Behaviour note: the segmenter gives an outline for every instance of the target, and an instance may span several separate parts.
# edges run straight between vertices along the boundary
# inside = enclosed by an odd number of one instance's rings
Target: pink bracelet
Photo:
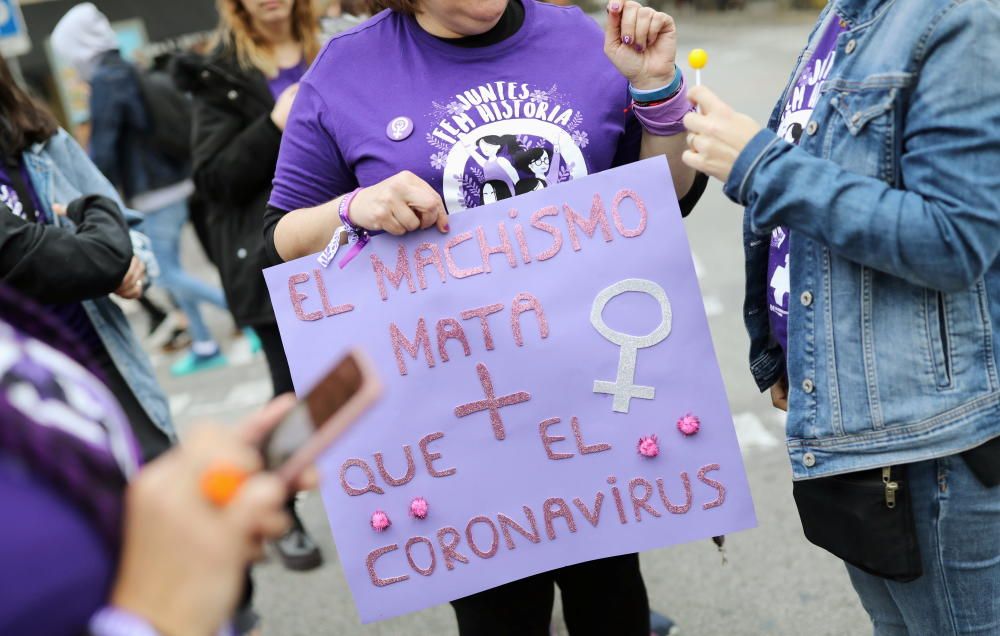
[[[343,224],[334,231],[330,241],[317,258],[320,265],[325,269],[332,262],[341,245],[342,237],[346,234],[348,238],[348,242],[354,245],[339,265],[342,268],[355,257],[366,244],[371,236],[381,232],[371,232],[363,228],[354,225],[349,218],[350,204],[362,188],[359,187],[341,198],[338,208],[338,214]]]
[[[681,86],[676,95],[661,103],[650,106],[643,106],[633,101],[632,108],[638,121],[646,131],[655,136],[670,136],[682,133],[685,129],[683,119],[686,114],[696,109],[687,99],[686,81],[682,80]]]

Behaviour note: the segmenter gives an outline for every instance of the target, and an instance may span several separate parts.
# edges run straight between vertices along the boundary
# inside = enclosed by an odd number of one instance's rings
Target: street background
[[[741,319],[744,274],[741,235],[742,210],[728,201],[715,181],[686,223],[696,260],[713,337],[734,414],[760,524],[758,529],[727,537],[726,564],[710,540],[644,553],[642,564],[652,606],[676,620],[685,636],[782,634],[787,635],[836,636],[870,633],[871,627],[838,560],[811,546],[803,537],[791,495],[790,469],[783,445],[783,418],[755,388],[746,365],[748,343]],[[702,80],[736,108],[764,123],[788,76],[816,14],[777,12],[772,5],[752,4],[743,12],[715,14],[677,13],[682,60],[691,48],[704,47],[711,56]],[[304,521],[325,552],[326,566],[309,573],[288,573],[275,558],[255,568],[257,610],[263,615],[264,633],[273,636],[456,634],[453,612],[447,605],[372,625],[361,626],[340,567],[319,496],[305,498],[301,507]],[[172,358],[156,351],[151,353],[181,431],[194,420],[209,418],[234,421],[270,398],[270,385],[262,356],[252,358],[239,338],[230,347],[229,367],[177,379],[167,372]],[[188,233],[184,257],[191,270],[211,281],[218,278]],[[226,314],[205,308],[217,336],[225,340],[233,328]],[[557,605],[553,621],[559,633],[566,634]],[[140,333],[145,333],[141,318],[133,314]]]

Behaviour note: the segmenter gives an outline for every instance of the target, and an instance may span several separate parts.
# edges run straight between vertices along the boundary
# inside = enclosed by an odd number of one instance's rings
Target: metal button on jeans
[[[808,394],[810,394],[814,391],[815,387],[814,382],[810,379],[806,378],[802,383],[802,387],[804,391]]]
[[[808,307],[812,305],[813,299],[813,295],[808,291],[804,291],[800,297],[800,301],[803,306]]]
[[[802,461],[803,465],[809,468],[813,467],[816,462],[816,457],[810,452],[808,452],[803,455]]]
[[[853,53],[856,48],[857,44],[856,39],[851,39],[847,44],[845,48],[845,53],[849,55]]]
[[[807,126],[806,131],[808,135],[812,136],[817,132],[818,128],[818,123],[815,121],[810,121]]]

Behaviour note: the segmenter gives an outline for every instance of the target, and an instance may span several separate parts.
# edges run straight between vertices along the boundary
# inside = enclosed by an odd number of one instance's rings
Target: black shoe
[[[293,527],[287,534],[273,543],[274,546],[286,568],[295,571],[307,571],[319,567],[323,562],[323,557],[318,547],[306,531],[297,516],[293,514]]]
[[[650,616],[651,634],[658,636],[675,636],[679,633],[679,629],[672,619],[658,612],[650,610]]]

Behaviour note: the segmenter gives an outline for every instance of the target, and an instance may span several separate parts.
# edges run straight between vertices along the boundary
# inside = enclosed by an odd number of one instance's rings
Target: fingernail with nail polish
[[[637,52],[642,52],[643,48],[640,44],[636,44],[635,43],[634,48]]]
[[[616,2],[610,4],[610,11],[613,12],[618,12],[620,8],[620,4]]]
[[[624,35],[622,39],[623,44],[627,45],[631,44],[632,40],[632,37],[628,35]]]

